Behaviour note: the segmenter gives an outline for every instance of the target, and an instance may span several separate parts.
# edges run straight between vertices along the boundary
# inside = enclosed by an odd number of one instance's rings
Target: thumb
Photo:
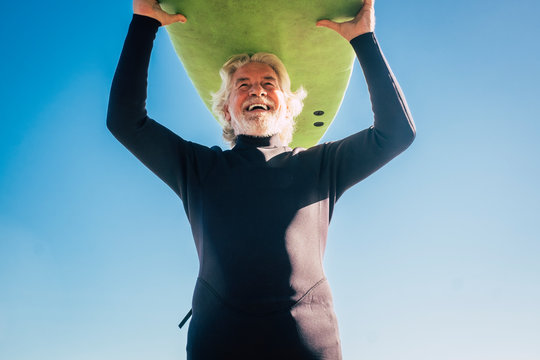
[[[178,22],[185,23],[187,19],[186,18],[184,15],[180,14],[170,14],[163,12],[164,19],[163,24],[163,25],[167,25]]]
[[[316,23],[316,26],[321,27],[325,27],[333,30],[337,32],[339,32],[340,26],[340,24],[332,21],[330,20],[321,20]]]
[[[185,16],[181,14],[175,14],[177,15],[173,15],[173,19],[171,19],[175,22],[178,22],[185,23],[187,20]]]

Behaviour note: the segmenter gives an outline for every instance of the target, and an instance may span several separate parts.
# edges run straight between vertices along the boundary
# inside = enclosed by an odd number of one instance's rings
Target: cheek
[[[243,100],[241,97],[237,96],[232,99],[233,109],[236,114],[240,114],[242,112],[242,108]]]

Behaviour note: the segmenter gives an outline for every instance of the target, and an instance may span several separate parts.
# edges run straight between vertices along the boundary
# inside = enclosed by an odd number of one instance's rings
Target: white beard
[[[288,119],[280,112],[270,111],[251,113],[245,111],[237,117],[231,113],[231,125],[236,135],[241,135],[239,134],[263,137],[271,136],[282,132],[282,131],[288,123]]]

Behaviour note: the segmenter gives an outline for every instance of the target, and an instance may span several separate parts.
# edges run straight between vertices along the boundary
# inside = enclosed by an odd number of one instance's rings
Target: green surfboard
[[[177,23],[166,27],[174,47],[187,73],[206,106],[211,109],[211,94],[220,88],[219,68],[233,55],[243,53],[267,52],[276,54],[284,63],[289,73],[293,92],[301,85],[307,90],[308,95],[305,100],[302,114],[295,119],[297,123],[291,147],[309,147],[315,145],[322,137],[335,117],[345,94],[353,68],[354,52],[348,41],[332,30],[315,26],[317,20],[326,19],[345,21],[353,18],[363,5],[361,0],[272,0],[268,1],[226,0],[160,0],[161,8],[170,13],[181,13],[189,19],[185,24]]]

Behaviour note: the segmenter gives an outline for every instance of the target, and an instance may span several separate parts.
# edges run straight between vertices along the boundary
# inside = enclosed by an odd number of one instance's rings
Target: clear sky
[[[345,359],[381,360],[540,360],[540,101],[539,2],[530,0],[508,2],[479,0],[459,2],[378,0],[376,33],[383,50],[405,93],[417,127],[417,138],[410,148],[382,169],[344,194],[338,203],[332,220],[324,266],[332,287]],[[182,204],[173,192],[117,142],[104,126],[109,88],[131,16],[130,1],[5,2],[0,30],[4,47],[0,59],[2,114],[0,122],[0,360],[185,359],[186,330],[175,327],[189,309],[198,266],[194,245]],[[160,28],[151,62],[148,107],[151,116],[187,139],[207,145],[223,145],[218,124],[203,105],[175,55],[165,30]],[[324,140],[337,140],[371,125],[369,97],[357,63],[343,106]]]

